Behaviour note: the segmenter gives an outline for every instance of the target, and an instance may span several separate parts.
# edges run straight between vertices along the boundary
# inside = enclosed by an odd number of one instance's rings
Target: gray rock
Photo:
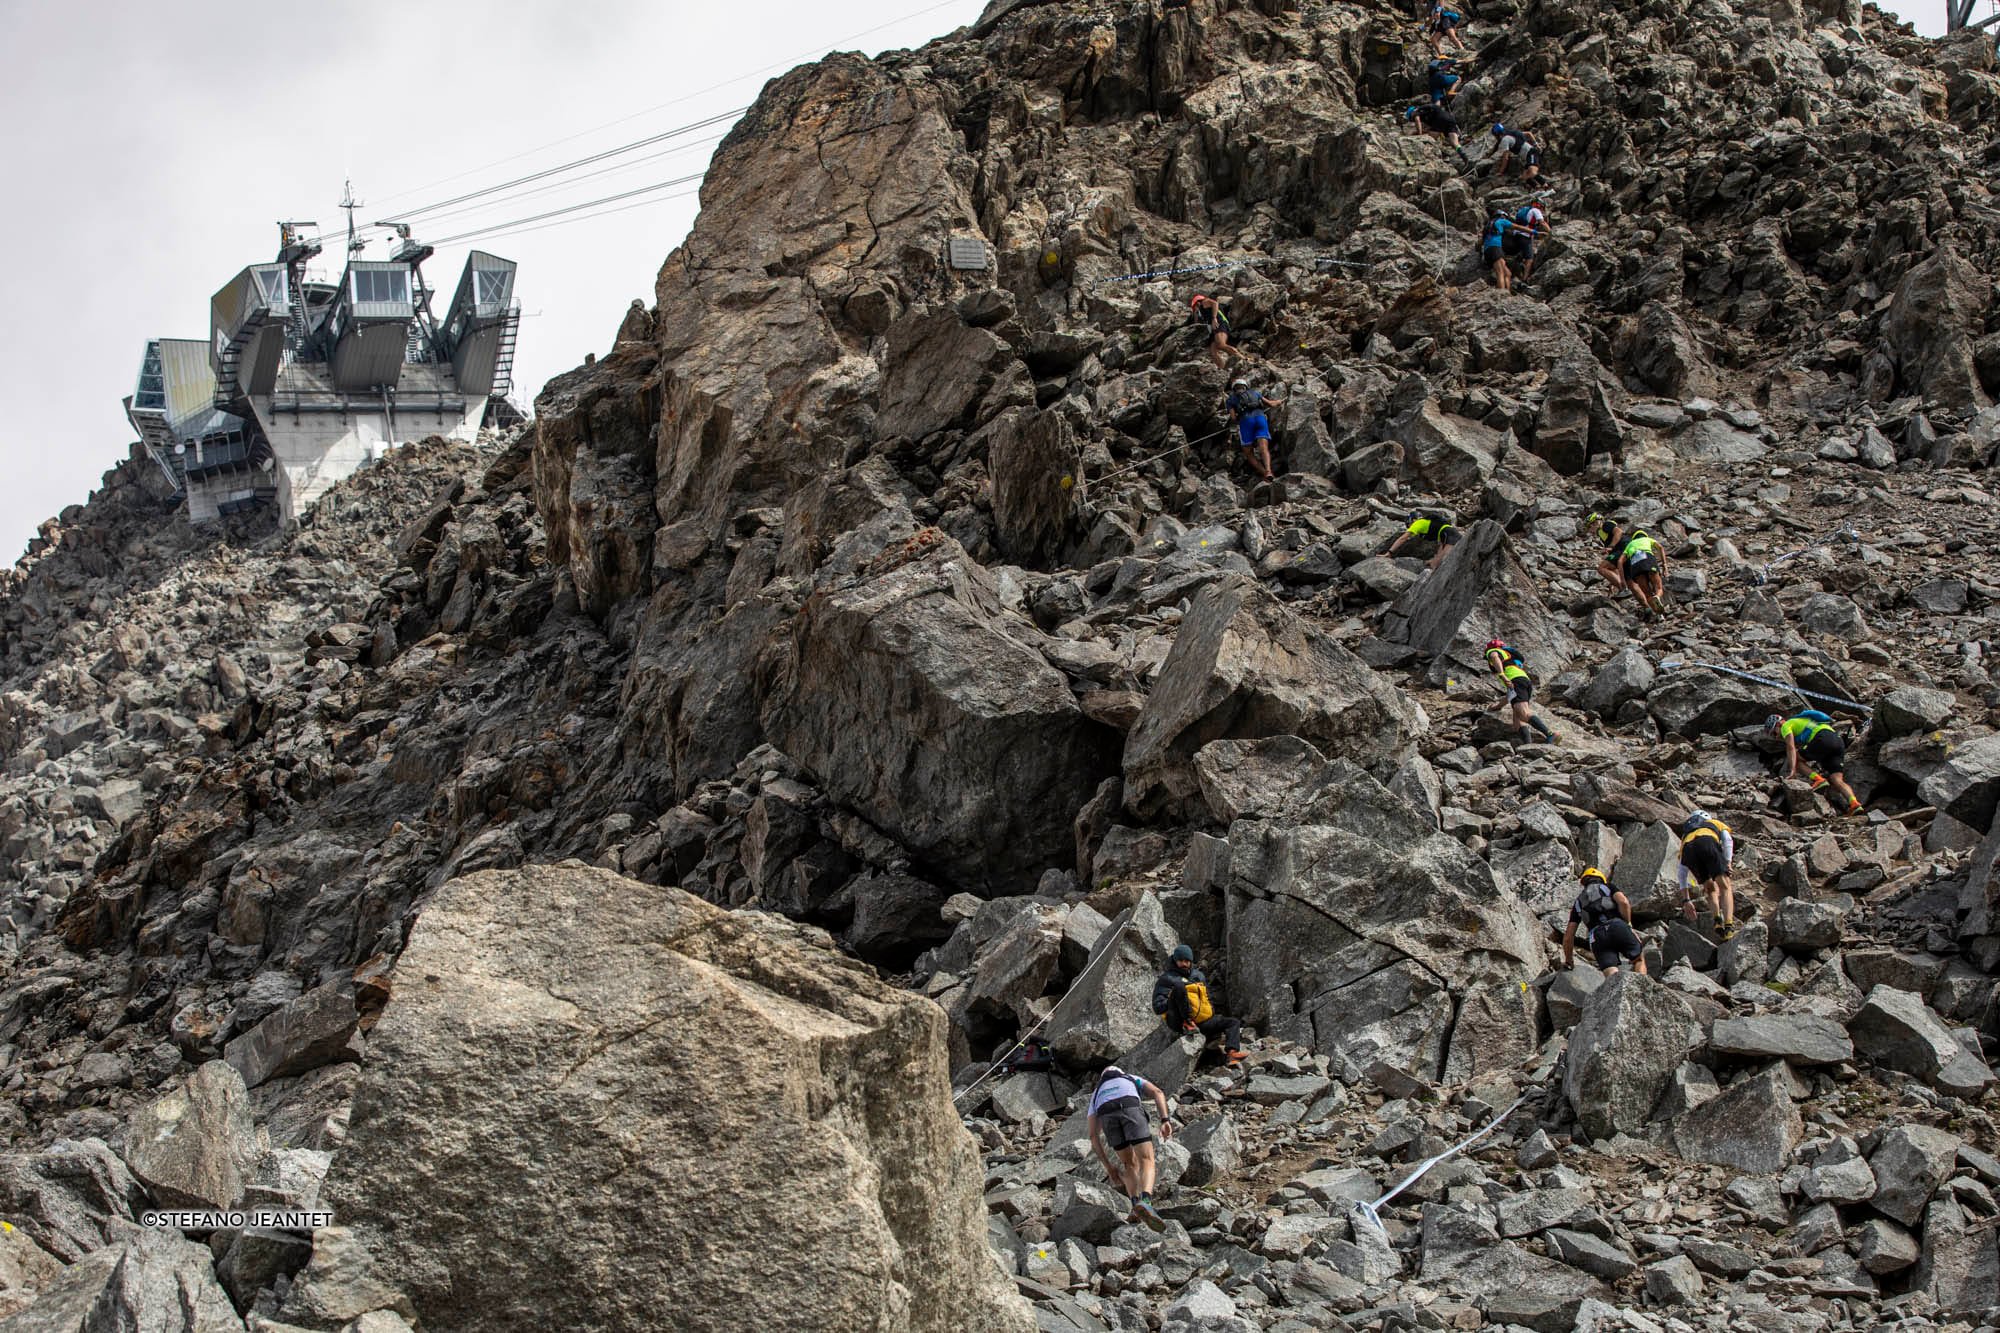
[[[1880,984],[1869,991],[1866,1002],[1847,1026],[1857,1053],[1887,1067],[1918,1077],[1935,1088],[1963,1096],[1976,1096],[1993,1083],[1994,1075],[1984,1062],[1963,1047],[1939,1019],[1918,997]]]
[[[1664,823],[1653,822],[1646,825],[1636,834],[1625,839],[1619,859],[1610,872],[1611,883],[1616,890],[1625,894],[1631,903],[1635,922],[1674,918],[1679,915],[1682,899],[1677,874],[1680,844],[1678,836]]]
[[[1557,973],[1550,983],[1545,994],[1550,1021],[1556,1031],[1563,1032],[1573,1028],[1582,1018],[1591,996],[1604,987],[1608,979],[1603,972],[1587,964]]]
[[[1207,809],[1216,820],[1225,825],[1247,815],[1278,816],[1297,808],[1323,777],[1327,761],[1313,745],[1295,736],[1275,736],[1249,740],[1219,740],[1204,746],[1194,755],[1194,769]]]
[[[182,1087],[162,1096],[135,1114],[127,1134],[125,1157],[134,1176],[145,1184],[160,1202],[174,1207],[228,1209],[238,1205],[260,1154],[243,1081],[234,1068],[219,1060],[200,1065]]]
[[[92,1138],[73,1141],[59,1139],[43,1151],[0,1154],[0,1214],[26,1231],[34,1241],[62,1261],[71,1263],[125,1235],[125,1228],[147,1205],[146,1193],[123,1162],[102,1140]]]
[[[1546,1232],[1545,1239],[1555,1257],[1575,1268],[1610,1281],[1617,1281],[1636,1271],[1639,1266],[1631,1254],[1617,1245],[1593,1235],[1556,1228]]]
[[[1864,1269],[1873,1275],[1882,1276],[1903,1271],[1918,1262],[1921,1252],[1918,1242],[1906,1229],[1895,1222],[1880,1218],[1871,1218],[1863,1224],[1856,1250],[1856,1258]]]
[[[1291,1183],[1317,1201],[1345,1213],[1353,1203],[1374,1201],[1383,1191],[1382,1183],[1371,1173],[1356,1167],[1326,1167],[1310,1171],[1294,1179]]]
[[[1812,1014],[1777,1014],[1718,1019],[1711,1027],[1710,1048],[1719,1055],[1764,1060],[1775,1058],[1802,1065],[1838,1064],[1853,1059],[1854,1048],[1840,1024],[1831,1019]]]
[[[273,1078],[297,1075],[339,1060],[355,1058],[350,1045],[359,1021],[352,982],[344,978],[313,988],[267,1017],[254,1028],[227,1043],[224,1059],[240,1074],[246,1087],[255,1087]]]
[[[1011,624],[991,577],[954,544],[948,541],[929,554],[875,578],[813,596],[800,618],[790,658],[763,711],[769,739],[813,775],[829,795],[859,813],[956,887],[1011,893],[1031,889],[1044,869],[1073,861],[1072,819],[1103,778],[1115,771],[1116,738],[1106,729],[1085,720],[1065,677],[1020,638],[1025,625]]]
[[[1925,1125],[1897,1125],[1884,1130],[1869,1160],[1879,1185],[1872,1202],[1875,1210],[1907,1226],[1917,1226],[1935,1190],[1952,1174],[1962,1143],[1956,1135]]]
[[[1692,1110],[1714,1100],[1721,1095],[1721,1088],[1714,1075],[1707,1067],[1690,1061],[1682,1064],[1675,1070],[1654,1110],[1656,1119],[1673,1121]]]
[[[1524,1170],[1539,1170],[1555,1165],[1560,1159],[1560,1154],[1546,1132],[1538,1128],[1522,1144],[1516,1154],[1516,1163]]]
[[[1962,823],[1976,829],[1990,829],[2000,797],[2000,732],[1976,737],[1955,746],[1938,770],[1919,784],[1918,794],[1921,800]]]
[[[1440,686],[1448,676],[1477,678],[1488,671],[1483,658],[1486,642],[1498,636],[1516,647],[1539,679],[1552,679],[1576,656],[1577,646],[1565,620],[1552,614],[1541,600],[1538,587],[1519,561],[1511,540],[1496,522],[1485,520],[1472,524],[1435,571],[1394,603],[1384,615],[1379,633],[1386,642],[1409,646],[1429,659],[1428,678]]]
[[[1827,1202],[1842,1205],[1864,1202],[1874,1196],[1877,1186],[1876,1178],[1867,1161],[1856,1156],[1839,1161],[1815,1165],[1806,1175],[1803,1188],[1806,1196],[1816,1202]]]
[[[1932,1202],[1925,1211],[1921,1253],[1911,1288],[1928,1294],[1948,1312],[1973,1315],[2000,1305],[2000,1251],[1996,1251],[1995,1229],[1968,1215],[1955,1199],[1947,1195]]]
[[[808,1307],[826,1324],[873,1324],[891,1299],[913,1325],[1026,1331],[1033,1321],[987,1256],[976,1147],[951,1105],[941,1010],[834,952],[821,937],[769,914],[725,912],[676,889],[650,886],[571,863],[480,873],[446,882],[421,912],[396,967],[393,994],[372,1031],[349,1130],[321,1195],[341,1224],[316,1233],[314,1255],[279,1316],[324,1327],[387,1305],[379,1278],[390,1277],[427,1328],[648,1327],[666,1310],[709,1312],[690,1327],[782,1327]],[[635,1259],[640,1215],[656,1228],[701,1234],[701,1263],[646,1264]],[[563,1217],[563,1264],[520,1243],[554,1214]],[[773,1253],[814,1254],[804,1268],[772,1263]]]
[[[1747,1275],[1764,1261],[1764,1256],[1739,1246],[1695,1235],[1682,1237],[1682,1251],[1702,1271],[1732,1278],[1740,1278]]]
[[[1791,1095],[1785,1067],[1780,1062],[1762,1072],[1739,1079],[1719,1097],[1687,1113],[1673,1126],[1672,1141],[1675,1151],[1689,1160],[1733,1167],[1737,1170],[1767,1174],[1784,1169],[1804,1129]]]
[[[1760,983],[1767,978],[1769,969],[1769,931],[1766,923],[1760,920],[1741,924],[1735,935],[1721,944],[1717,951],[1717,970],[1723,981],[1731,987],[1743,982]]]
[[[1927,733],[1941,727],[1956,715],[1959,707],[1956,697],[1948,691],[1912,686],[1902,686],[1888,692],[1877,701],[1870,730],[1884,740],[1906,735]],[[1962,608],[1964,584],[1960,584],[1960,600]]]
[[[1869,637],[1869,629],[1853,599],[1838,594],[1818,593],[1810,597],[1797,614],[1800,628],[1808,633],[1836,638],[1849,642],[1859,642]]]
[[[1840,942],[1844,913],[1837,904],[1793,898],[1782,902],[1772,916],[1769,927],[1771,943],[1792,952],[1805,953],[1836,946]]]
[[[1674,451],[1683,458],[1695,461],[1728,464],[1752,463],[1764,457],[1770,450],[1756,437],[1736,429],[1720,420],[1712,418],[1694,423],[1674,437],[1672,444]]]
[[[1672,1306],[1692,1304],[1702,1300],[1706,1286],[1691,1260],[1684,1256],[1674,1256],[1645,1267],[1645,1290],[1650,1303],[1662,1306]]]
[[[1233,1119],[1227,1115],[1215,1115],[1190,1122],[1177,1133],[1176,1139],[1189,1153],[1189,1162],[1181,1177],[1182,1183],[1193,1186],[1207,1185],[1218,1176],[1232,1173],[1242,1161],[1242,1139]]]
[[[1030,1121],[1038,1114],[1046,1116],[1061,1108],[1063,1102],[1055,1095],[1048,1073],[1025,1072],[999,1079],[992,1087],[991,1098],[993,1113],[1004,1122],[1012,1124]]]
[[[1586,1000],[1583,1017],[1570,1036],[1564,1093],[1586,1132],[1594,1139],[1637,1130],[1645,1124],[1673,1072],[1687,1055],[1692,1016],[1683,1000],[1645,975],[1622,970]]]
[[[1232,826],[1226,931],[1230,994],[1245,1017],[1265,1031],[1293,1032],[1323,1053],[1338,1052],[1361,1069],[1378,1059],[1428,1081],[1441,1073],[1454,991],[1529,981],[1542,956],[1541,928],[1523,905],[1500,887],[1487,864],[1365,773],[1335,760],[1323,788],[1289,823],[1245,819]]]
[[[1645,698],[1656,678],[1655,669],[1638,643],[1628,643],[1622,647],[1601,667],[1596,671],[1575,698],[1577,705],[1606,718],[1612,717],[1624,703]]]
[[[238,1307],[248,1309],[263,1288],[273,1286],[280,1277],[289,1278],[303,1268],[312,1256],[312,1242],[308,1237],[297,1233],[260,1228],[248,1228],[236,1233],[216,1263],[216,1277]]]
[[[1203,808],[1192,757],[1212,740],[1297,735],[1332,755],[1367,765],[1396,762],[1429,724],[1423,713],[1356,657],[1249,580],[1233,579],[1204,588],[1194,599],[1125,746],[1126,804],[1135,814],[1197,816]]]
[[[1178,942],[1154,893],[1147,892],[1109,927],[1063,999],[1050,1014],[1045,1030],[1050,1044],[1059,1056],[1077,1066],[1114,1060],[1150,1035],[1162,1022],[1150,1007],[1153,983]]]
[[[1058,1181],[1051,1205],[1050,1237],[1057,1241],[1077,1237],[1100,1243],[1109,1241],[1114,1231],[1125,1222],[1130,1210],[1129,1202],[1114,1189],[1072,1176],[1066,1176]]]
[[[1590,1211],[1591,1196],[1587,1190],[1559,1188],[1527,1190],[1502,1196],[1497,1205],[1499,1235],[1512,1239],[1532,1235],[1551,1228],[1571,1223]]]
[[[94,1333],[98,1330],[157,1330],[161,1333],[243,1333],[244,1325],[213,1273],[211,1251],[170,1229],[150,1228],[137,1231],[130,1239],[97,1250],[70,1265],[40,1290],[33,1305],[0,1323],[3,1333]]]

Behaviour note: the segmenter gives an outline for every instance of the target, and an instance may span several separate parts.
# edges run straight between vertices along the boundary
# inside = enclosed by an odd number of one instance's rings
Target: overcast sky
[[[206,337],[208,297],[243,266],[272,259],[281,217],[340,228],[342,181],[351,177],[364,224],[743,107],[774,73],[833,49],[883,50],[912,46],[977,18],[983,0],[864,0],[835,7],[782,0],[702,5],[644,0],[437,0],[288,6],[232,0],[167,5],[121,0],[83,5],[0,0],[0,178],[11,186],[0,232],[10,302],[0,322],[0,449],[11,478],[0,494],[0,559],[11,560],[43,519],[84,498],[134,438],[121,410],[148,337]],[[689,229],[696,207],[690,186],[604,206],[624,210],[531,231],[444,244],[425,270],[444,304],[471,245],[520,261],[517,293],[525,309],[514,395],[525,407],[545,380],[607,346],[630,299],[650,296],[658,266]],[[544,182],[417,217],[418,235],[437,239],[700,172],[721,124],[583,170],[615,169],[534,194]],[[1936,31],[1944,0],[1921,0],[1920,29]],[[319,263],[334,270],[341,250],[332,245]]]

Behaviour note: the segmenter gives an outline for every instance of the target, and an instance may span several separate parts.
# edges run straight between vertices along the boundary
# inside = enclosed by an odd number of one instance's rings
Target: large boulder
[[[1814,1014],[1749,1015],[1717,1019],[1711,1028],[1710,1047],[1715,1054],[1736,1058],[1760,1060],[1780,1059],[1795,1065],[1829,1065],[1851,1060],[1855,1051],[1846,1033],[1835,1020]]]
[[[1058,411],[1038,412],[1026,407],[1009,410],[983,431],[991,474],[995,531],[1001,551],[1011,559],[1037,566],[1057,556],[1079,527],[1081,491],[1076,486],[1082,452],[1068,418]]]
[[[215,1276],[211,1251],[171,1229],[146,1228],[115,1244],[96,1250],[68,1266],[40,1289],[33,1304],[0,1323],[0,1333],[93,1333],[132,1329],[136,1333],[243,1333],[245,1325]]]
[[[1962,824],[1978,830],[1986,829],[1993,825],[1996,807],[2000,807],[2000,732],[1974,738],[1955,746],[1942,765],[1919,785],[1919,798]]]
[[[1154,893],[1146,892],[1136,905],[1113,921],[1094,944],[1087,962],[1063,999],[1050,1014],[1044,1031],[1059,1056],[1077,1066],[1113,1061],[1162,1025],[1150,1006],[1153,985],[1177,942]]]
[[[1443,1073],[1457,1000],[1488,988],[1518,988],[1541,968],[1542,933],[1529,908],[1498,883],[1487,864],[1454,839],[1439,833],[1432,819],[1353,765],[1334,760],[1322,787],[1284,823],[1244,818],[1231,827],[1226,932],[1231,1002],[1251,1021],[1365,1068],[1377,1060],[1433,1081]],[[1502,1053],[1534,1041],[1532,1032],[1507,1033],[1500,1006],[1467,1037],[1479,1047],[1469,1064],[1483,1070]]]
[[[1247,578],[1232,577],[1204,588],[1194,599],[1124,748],[1125,805],[1136,814],[1197,818],[1204,812],[1193,756],[1211,741],[1292,735],[1310,742],[1327,755],[1371,767],[1398,763],[1429,726],[1424,712],[1358,658]]]
[[[1578,649],[1573,634],[1542,604],[1535,584],[1515,554],[1511,540],[1497,522],[1482,520],[1472,525],[1435,571],[1396,600],[1384,617],[1380,633],[1387,642],[1408,645],[1430,658],[1431,683],[1442,684],[1447,676],[1476,676],[1488,670],[1484,660],[1485,644],[1497,636],[1519,650],[1536,679],[1546,682],[1568,666]]]
[[[1802,1135],[1804,1126],[1790,1095],[1790,1075],[1779,1061],[1764,1070],[1741,1078],[1718,1096],[1685,1113],[1674,1125],[1672,1141],[1675,1151],[1688,1160],[1727,1166],[1743,1172],[1768,1175],[1783,1170]]]
[[[353,983],[344,977],[307,991],[270,1014],[249,1031],[231,1040],[224,1050],[225,1060],[241,1075],[244,1086],[255,1087],[273,1078],[297,1075],[353,1056],[349,1046],[359,1024]]]
[[[1687,1056],[1694,1019],[1684,1000],[1644,974],[1622,970],[1584,999],[1581,1019],[1570,1035],[1563,1091],[1584,1130],[1594,1139],[1637,1130],[1646,1124],[1675,1071]]]
[[[165,1094],[135,1113],[127,1133],[125,1157],[133,1173],[164,1204],[174,1207],[228,1209],[240,1203],[260,1155],[243,1078],[225,1061],[212,1060],[198,1067],[183,1086]]]
[[[925,556],[870,579],[815,595],[802,612],[791,660],[765,711],[773,743],[812,773],[826,793],[859,812],[955,885],[987,892],[1027,892],[1045,869],[1074,860],[1071,821],[1102,779],[1114,771],[1115,735],[1084,718],[1065,679],[1027,640],[1033,628],[1004,611],[989,575],[946,538]]]
[[[1917,996],[1880,984],[1871,989],[1862,1007],[1847,1024],[1857,1053],[1886,1067],[1915,1076],[1934,1087],[1961,1096],[1977,1096],[1994,1082],[1994,1075],[1981,1058],[1961,1044],[1944,1022]]]
[[[124,1235],[147,1203],[145,1191],[123,1162],[101,1139],[58,1140],[42,1151],[0,1154],[0,1215],[27,1232],[38,1245],[68,1263]]]
[[[1678,918],[1683,898],[1678,879],[1680,840],[1667,824],[1653,821],[1625,841],[1611,873],[1611,885],[1631,901],[1635,922]]]
[[[1738,678],[1692,667],[1675,671],[1654,683],[1647,696],[1647,706],[1663,732],[1694,738],[1705,735],[1725,733],[1760,720],[1770,712],[1766,696]]]
[[[1947,1312],[1974,1315],[1990,1312],[2000,1301],[2000,1250],[1996,1250],[1996,1231],[1990,1223],[1966,1212],[1954,1196],[1947,1195],[1930,1204],[1925,1213],[1921,1254],[1911,1287],[1930,1296]]]
[[[1981,384],[1974,360],[1974,342],[1992,298],[1990,281],[1949,244],[1940,244],[1929,258],[1910,269],[1894,293],[1882,325],[1883,340],[1896,363],[1900,385],[1906,393],[1919,394],[1939,406],[1974,411],[1991,403]]]
[[[1429,398],[1389,423],[1389,437],[1403,446],[1405,471],[1432,491],[1447,492],[1474,488],[1489,479],[1497,464],[1501,443],[1501,434],[1487,425],[1444,412]]]
[[[470,875],[444,884],[418,919],[395,971],[393,995],[372,1032],[348,1134],[320,1196],[349,1234],[340,1256],[316,1252],[281,1317],[300,1323],[328,1317],[315,1294],[339,1290],[332,1265],[387,1276],[433,1331],[657,1327],[664,1311],[690,1331],[790,1326],[804,1309],[827,1329],[1030,1329],[1033,1322],[986,1255],[978,1154],[952,1108],[939,1008],[885,983],[777,916],[724,912],[676,889],[649,886],[573,863]]]
[[[1879,1184],[1870,1206],[1906,1226],[1918,1225],[1933,1194],[1953,1172],[1961,1142],[1956,1135],[1927,1125],[1909,1124],[1894,1126],[1883,1132],[1869,1161]]]
[[[1245,815],[1272,817],[1288,814],[1314,789],[1326,771],[1326,759],[1313,745],[1295,736],[1276,736],[1247,740],[1219,740],[1206,745],[1194,755],[1194,770],[1209,814],[1224,826]]]

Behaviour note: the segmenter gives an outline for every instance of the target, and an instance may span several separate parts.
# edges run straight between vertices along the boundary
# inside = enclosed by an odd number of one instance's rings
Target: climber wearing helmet
[[[1441,55],[1447,40],[1461,50],[1469,49],[1458,29],[1465,21],[1464,15],[1446,6],[1440,1],[1432,5],[1424,26],[1435,55]]]
[[[1435,549],[1426,566],[1426,572],[1434,570],[1452,547],[1458,543],[1462,534],[1442,513],[1417,510],[1412,510],[1406,516],[1407,528],[1385,548],[1383,554],[1392,555],[1413,540],[1427,539],[1435,543]]]
[[[1845,741],[1833,726],[1831,718],[1817,710],[1805,709],[1788,719],[1774,714],[1766,719],[1766,731],[1782,739],[1786,749],[1787,779],[1797,775],[1802,759],[1807,762],[1809,775],[1815,788],[1829,784],[1847,801],[1845,814],[1860,814],[1863,806],[1844,776]]]
[[[1406,107],[1401,118],[1406,125],[1414,123],[1422,133],[1436,134],[1444,138],[1466,165],[1470,166],[1470,159],[1462,145],[1459,124],[1448,108],[1441,103],[1420,103]]]
[[[1563,939],[1564,966],[1566,970],[1574,966],[1574,947],[1579,925],[1583,926],[1586,947],[1590,950],[1597,966],[1607,975],[1615,974],[1623,963],[1631,963],[1639,973],[1646,974],[1642,943],[1631,926],[1632,908],[1627,896],[1610,886],[1603,872],[1593,865],[1581,873],[1582,890],[1573,901]]]
[[[1510,711],[1522,745],[1534,743],[1536,731],[1547,743],[1556,743],[1556,736],[1532,710],[1533,681],[1520,655],[1504,641],[1496,638],[1489,641],[1485,654],[1486,662],[1507,688],[1507,692],[1499,707]]]
[[[1705,890],[1718,939],[1726,941],[1736,933],[1731,873],[1734,851],[1733,837],[1728,825],[1697,808],[1689,814],[1677,830],[1682,842],[1677,877],[1683,896],[1683,912],[1692,921],[1698,916],[1697,904],[1690,889],[1690,880]]]
[[[1507,260],[1508,240],[1516,225],[1512,219],[1504,213],[1495,215],[1483,229],[1480,240],[1481,259],[1484,265],[1493,270],[1497,287],[1504,293],[1511,292],[1511,272]]]
[[[1153,1137],[1142,1094],[1151,1098],[1160,1115],[1162,1137],[1172,1138],[1172,1124],[1167,1096],[1158,1085],[1112,1065],[1100,1072],[1091,1094],[1086,1124],[1090,1143],[1105,1170],[1107,1179],[1133,1202],[1128,1221],[1141,1222],[1157,1233],[1166,1225],[1155,1208],[1152,1197],[1157,1168]]]
[[[1263,409],[1267,405],[1283,405],[1283,400],[1271,397],[1251,387],[1245,379],[1239,378],[1232,381],[1225,405],[1232,420],[1236,423],[1242,455],[1263,480],[1271,480],[1274,476],[1270,453],[1271,434],[1268,419]]]
[[[1495,141],[1500,155],[1494,171],[1497,176],[1505,176],[1514,157],[1518,155],[1522,161],[1522,181],[1534,180],[1540,173],[1541,151],[1538,141],[1531,132],[1495,122],[1491,128],[1491,134]]]
[[[1449,57],[1441,57],[1430,60],[1428,67],[1428,93],[1433,104],[1443,104],[1457,94],[1461,76],[1457,71],[1458,59]]]
[[[1664,614],[1666,556],[1656,541],[1642,531],[1593,513],[1586,518],[1585,533],[1594,535],[1606,549],[1597,569],[1615,589],[1632,591],[1648,615],[1656,617]]]
[[[1508,259],[1518,258],[1524,261],[1519,276],[1522,281],[1530,280],[1536,262],[1538,241],[1548,236],[1550,229],[1546,213],[1542,206],[1542,196],[1537,197],[1515,211],[1511,218],[1513,225],[1506,237],[1505,254]]]
[[[1208,350],[1217,368],[1224,366],[1228,357],[1242,357],[1241,351],[1231,346],[1229,340],[1230,324],[1217,299],[1207,295],[1195,295],[1191,301],[1191,319],[1209,333]]]

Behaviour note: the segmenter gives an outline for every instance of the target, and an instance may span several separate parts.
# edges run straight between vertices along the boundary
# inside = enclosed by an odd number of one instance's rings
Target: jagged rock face
[[[1021,1329],[1032,1322],[983,1257],[973,1145],[950,1108],[939,1012],[768,917],[729,914],[683,894],[568,865],[475,875],[450,882],[431,900],[398,964],[394,994],[374,1030],[349,1133],[323,1196],[382,1279],[402,1289],[428,1329],[641,1328],[669,1309],[685,1328],[780,1327],[805,1310],[830,1329]],[[303,1313],[338,1308],[349,1288],[317,1254],[295,1297]],[[533,1220],[553,1212],[566,1219],[558,1233]]]
[[[1255,1022],[1366,1066],[1376,1059],[1435,1079],[1443,1071],[1452,1017],[1466,988],[1495,984],[1516,986],[1532,974],[1540,931],[1526,907],[1495,883],[1491,870],[1365,773],[1346,764],[1313,798],[1292,825],[1245,818],[1232,826],[1227,932],[1232,1003]],[[1516,1042],[1533,1042],[1531,1024]]]

